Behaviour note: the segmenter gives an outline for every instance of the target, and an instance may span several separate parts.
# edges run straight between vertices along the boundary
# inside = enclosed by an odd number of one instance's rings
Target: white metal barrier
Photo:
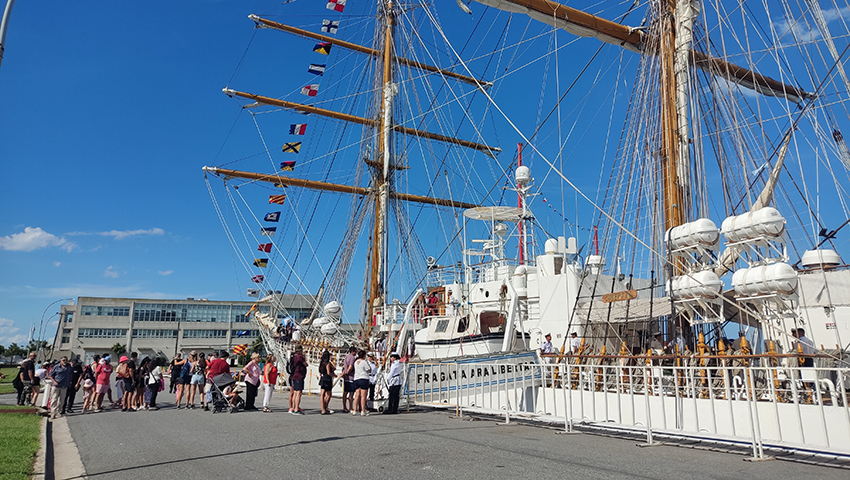
[[[850,369],[737,366],[690,366],[616,365],[543,364],[506,358],[503,362],[476,363],[470,362],[412,363],[407,366],[407,383],[405,388],[408,404],[452,406],[460,416],[466,408],[479,412],[503,415],[508,423],[512,415],[562,422],[568,432],[578,423],[597,427],[646,432],[647,443],[652,444],[654,434],[750,445],[754,459],[765,458],[764,448],[768,447],[850,457],[850,410],[848,406]]]

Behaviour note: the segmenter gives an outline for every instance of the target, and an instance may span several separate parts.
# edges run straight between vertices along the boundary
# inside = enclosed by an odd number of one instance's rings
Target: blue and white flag
[[[279,221],[279,217],[281,213],[280,211],[276,212],[271,212],[266,214],[264,218],[264,221],[269,222],[277,222]]]
[[[308,69],[308,73],[311,73],[320,76],[322,76],[325,71],[326,64],[311,64]]]
[[[323,19],[321,31],[324,32],[333,34],[337,33],[339,25],[339,21],[334,21],[327,19]]]

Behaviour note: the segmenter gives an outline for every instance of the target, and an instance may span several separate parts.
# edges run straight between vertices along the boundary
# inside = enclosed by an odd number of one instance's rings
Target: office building
[[[77,301],[61,307],[59,324],[54,342],[54,359],[59,355],[77,355],[89,362],[94,355],[109,352],[115,343],[125,345],[126,350],[138,352],[140,356],[161,356],[171,359],[177,351],[185,354],[193,350],[210,353],[215,350],[232,350],[235,345],[250,344],[258,338],[259,332],[247,314],[256,303],[259,312],[268,313],[275,304],[275,316],[280,319],[290,316],[297,320],[309,317],[313,308],[313,296],[286,295],[270,291],[268,296],[258,301],[218,301],[192,298],[181,300],[91,297],[78,297]]]

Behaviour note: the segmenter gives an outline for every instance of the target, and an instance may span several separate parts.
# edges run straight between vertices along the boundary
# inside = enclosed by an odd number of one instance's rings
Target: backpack
[[[182,366],[181,373],[181,377],[185,377],[189,376],[191,365],[189,361],[187,360]]]
[[[128,373],[128,369],[126,363],[122,363],[117,370],[116,374],[124,378],[128,378],[129,377]]]
[[[95,380],[95,375],[91,365],[87,365],[85,368],[83,375],[83,379],[86,380],[90,380],[94,382]]]
[[[291,375],[295,372],[294,355],[295,354],[291,355],[287,363],[285,368],[287,375]]]

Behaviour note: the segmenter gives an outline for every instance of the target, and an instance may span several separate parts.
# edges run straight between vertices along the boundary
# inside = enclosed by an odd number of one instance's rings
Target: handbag
[[[162,377],[159,381],[159,390],[157,391],[161,392],[165,390],[164,378],[163,380]]]

